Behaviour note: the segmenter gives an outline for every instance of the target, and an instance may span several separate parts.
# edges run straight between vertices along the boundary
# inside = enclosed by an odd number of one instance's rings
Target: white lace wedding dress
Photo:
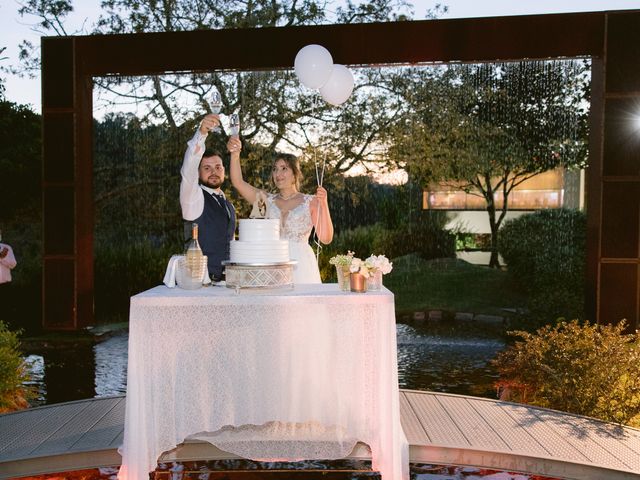
[[[277,218],[281,220],[280,238],[288,240],[291,260],[297,261],[293,271],[293,278],[294,284],[313,283],[322,283],[316,257],[309,243],[309,238],[313,228],[310,207],[310,203],[313,198],[313,195],[303,195],[303,201],[293,209],[286,211],[280,209],[276,203],[276,194],[267,194],[267,210],[266,217],[271,218]]]

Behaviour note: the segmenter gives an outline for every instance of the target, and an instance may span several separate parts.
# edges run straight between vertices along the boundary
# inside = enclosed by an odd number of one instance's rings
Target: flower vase
[[[367,280],[362,274],[358,273],[351,273],[349,279],[350,277],[350,288],[352,292],[363,293],[367,291]]]
[[[337,277],[338,284],[341,291],[350,291],[350,272],[348,266],[344,266],[336,265]]]
[[[367,280],[367,291],[380,291],[382,287],[382,276],[383,276],[382,272],[378,270],[378,271],[373,272]]]

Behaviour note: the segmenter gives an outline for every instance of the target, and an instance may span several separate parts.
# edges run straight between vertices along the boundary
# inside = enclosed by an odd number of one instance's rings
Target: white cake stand
[[[293,288],[293,268],[297,261],[291,261],[279,263],[242,263],[227,261],[222,262],[225,267],[225,282],[227,287],[236,289],[237,291],[241,289],[262,289]]]

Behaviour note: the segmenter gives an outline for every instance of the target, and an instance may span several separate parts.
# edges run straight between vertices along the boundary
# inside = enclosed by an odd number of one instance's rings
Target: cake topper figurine
[[[252,208],[251,214],[248,216],[251,218],[262,218],[262,219],[266,217],[266,196],[264,192],[259,189],[256,194],[256,198]]]

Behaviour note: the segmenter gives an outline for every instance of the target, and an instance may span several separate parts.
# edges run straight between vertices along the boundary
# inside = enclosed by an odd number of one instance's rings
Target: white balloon
[[[311,44],[300,49],[296,56],[294,64],[296,74],[302,84],[309,88],[316,89],[320,88],[326,83],[330,76],[333,68],[333,60],[329,51],[320,45]]]
[[[334,64],[329,80],[319,90],[323,99],[334,106],[340,105],[346,101],[352,93],[354,86],[354,78],[350,70],[346,67],[339,64]]]

